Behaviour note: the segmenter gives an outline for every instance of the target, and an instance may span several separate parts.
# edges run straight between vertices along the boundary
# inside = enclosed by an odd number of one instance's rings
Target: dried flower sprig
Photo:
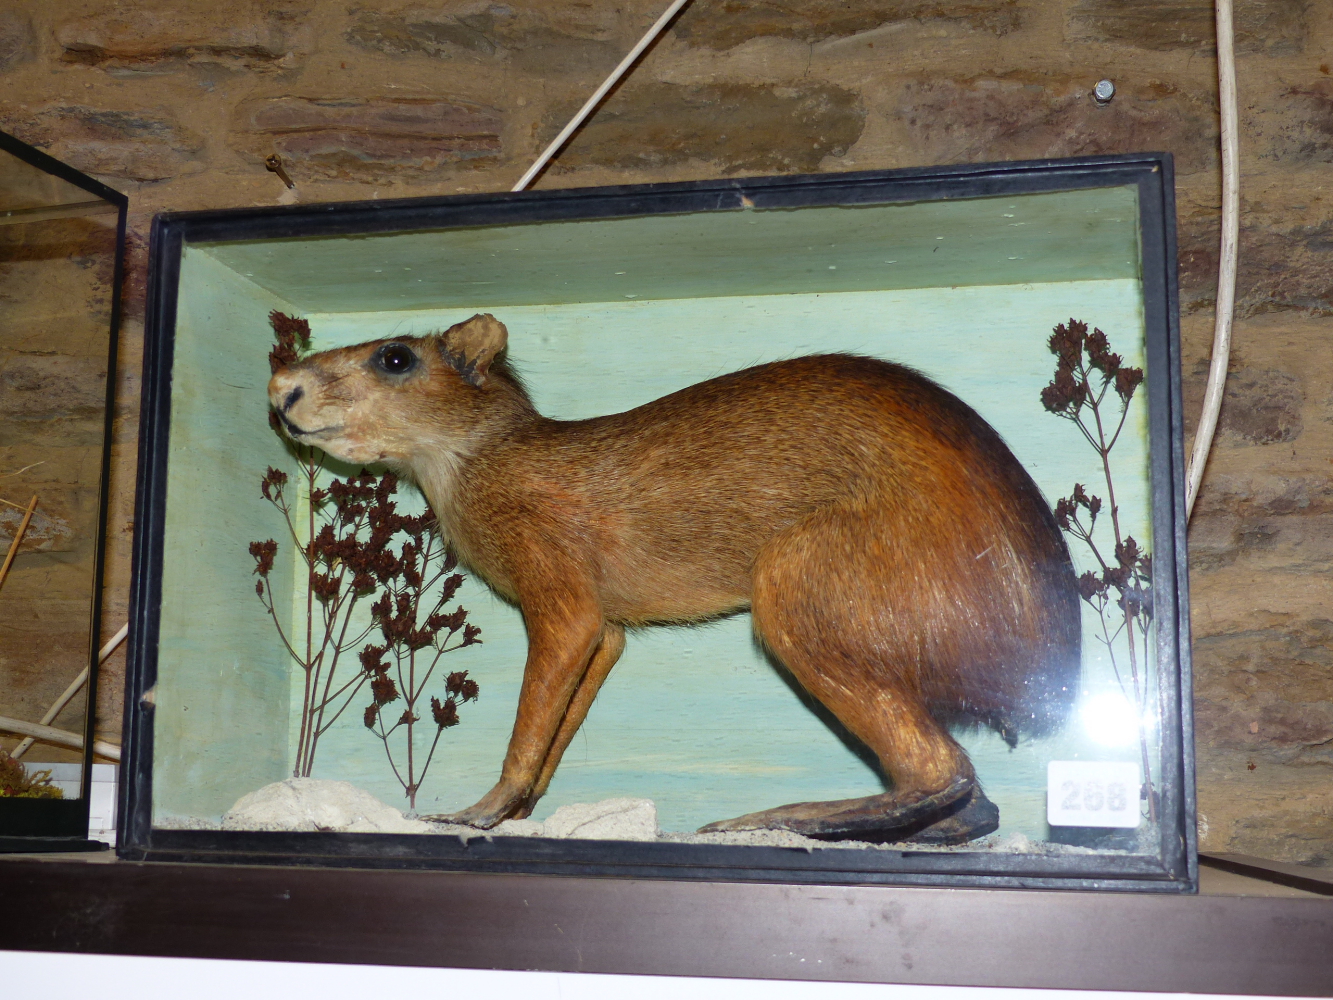
[[[275,373],[282,368],[295,363],[301,356],[309,351],[311,331],[307,320],[290,316],[275,310],[270,312],[269,319],[275,334],[275,345],[269,355],[271,373]]]
[[[303,635],[289,638],[277,612],[270,580],[280,546],[275,539],[251,542],[248,549],[255,561],[256,591],[289,654],[305,675],[301,721],[293,775],[310,776],[319,742],[368,684],[373,698],[362,719],[383,740],[391,766],[412,803],[444,729],[457,724],[459,704],[476,699],[479,687],[464,671],[448,675],[445,702],[430,698],[437,731],[424,765],[416,767],[413,727],[420,721],[415,708],[442,654],[479,642],[480,628],[466,622],[467,613],[461,606],[447,614],[443,607],[456,593],[464,578],[453,572],[457,564],[434,533],[435,518],[430,509],[417,516],[399,514],[394,498],[400,480],[390,472],[379,477],[366,471],[319,486],[324,453],[310,447],[292,446],[300,466],[300,486],[308,500],[303,533],[297,529],[295,505],[288,499],[289,475],[271,466],[260,481],[260,494],[283,514],[293,545],[306,567],[306,608]],[[277,341],[268,358],[272,372],[298,361],[310,348],[309,322],[274,311],[269,318]],[[406,726],[407,759],[403,781],[389,741],[399,727]],[[379,718],[379,709],[401,697],[408,708],[387,730]],[[361,670],[347,679],[337,676],[344,655],[360,647]],[[364,645],[378,627],[385,639],[384,646]],[[353,610],[371,600],[369,624]],[[270,423],[278,430],[275,415],[270,411]],[[431,647],[433,659],[421,652]],[[417,625],[424,608],[424,624]]]
[[[365,726],[383,742],[387,758],[413,809],[420,786],[432,761],[444,730],[459,724],[458,706],[478,698],[479,685],[463,671],[450,672],[445,681],[445,701],[432,696],[429,700],[435,732],[423,762],[418,766],[416,726],[422,720],[417,708],[443,656],[480,642],[480,627],[467,622],[467,611],[460,605],[451,612],[444,610],[464,581],[462,575],[453,572],[457,562],[429,529],[433,521],[410,522],[401,528],[410,536],[402,545],[392,571],[384,575],[382,592],[370,610],[384,643],[368,645],[359,653],[364,675],[370,678],[372,700],[362,713]],[[385,707],[401,699],[404,707],[396,719],[384,712]],[[395,756],[395,744],[401,740],[402,754]]]
[[[1113,559],[1105,559],[1094,533],[1104,502],[1077,482],[1070,496],[1057,501],[1054,513],[1060,528],[1089,548],[1100,569],[1085,571],[1077,581],[1080,597],[1097,611],[1102,628],[1099,638],[1106,645],[1117,681],[1135,708],[1144,779],[1142,797],[1147,800],[1150,820],[1156,822],[1157,810],[1146,737],[1142,723],[1148,697],[1146,667],[1149,660],[1149,632],[1153,617],[1152,588],[1152,557],[1132,536],[1122,533],[1110,462],[1111,453],[1125,425],[1131,401],[1144,378],[1143,369],[1125,366],[1123,357],[1111,351],[1107,336],[1099,329],[1088,330],[1088,324],[1071,318],[1068,324],[1056,325],[1047,347],[1058,359],[1053,379],[1041,392],[1041,403],[1050,412],[1075,424],[1099,457],[1106,487],[1114,546]],[[1120,671],[1115,644],[1123,633],[1127,641],[1130,682],[1128,688]],[[1112,392],[1121,405],[1118,418],[1113,415]],[[1139,664],[1140,643],[1144,670]]]
[[[359,602],[375,593],[382,580],[397,568],[390,542],[397,529],[385,531],[383,525],[399,519],[389,498],[396,486],[396,478],[387,483],[367,472],[341,480],[335,478],[326,490],[314,486],[319,466],[313,455],[302,455],[302,467],[309,498],[309,524],[305,540],[299,536],[287,492],[289,476],[271,467],[261,481],[261,494],[282,513],[294,545],[306,568],[306,617],[302,636],[291,642],[278,614],[270,580],[279,546],[274,539],[249,543],[257,576],[256,591],[290,655],[305,673],[301,722],[294,765],[294,776],[310,775],[320,737],[327,732],[356,697],[367,679],[358,673],[339,684],[336,677],[341,658],[366,640],[374,625],[354,626],[353,613]],[[375,501],[378,493],[386,500]]]

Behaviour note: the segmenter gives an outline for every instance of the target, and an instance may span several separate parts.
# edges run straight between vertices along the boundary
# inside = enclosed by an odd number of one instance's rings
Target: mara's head
[[[436,335],[385,339],[319,353],[276,371],[269,384],[269,400],[286,434],[298,443],[316,446],[334,457],[353,463],[384,463],[409,469],[430,458],[464,453],[488,425],[527,403],[520,389],[498,359],[507,344],[507,328],[490,314],[479,314]]]

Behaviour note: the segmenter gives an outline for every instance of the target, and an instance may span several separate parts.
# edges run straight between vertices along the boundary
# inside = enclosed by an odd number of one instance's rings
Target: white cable
[[[66,690],[51,706],[41,720],[40,725],[44,727],[49,725],[87,681],[89,677],[89,669],[85,668]],[[128,622],[99,650],[98,662],[100,666],[128,635]],[[19,743],[10,755],[14,760],[20,757],[33,745],[34,737],[30,735]]]
[[[1238,122],[1231,0],[1216,0],[1216,22],[1221,131],[1222,214],[1218,284],[1215,310],[1215,330],[1210,369],[1203,407],[1187,474],[1186,517],[1191,515],[1205,469],[1216,427],[1226,381],[1231,342],[1238,249],[1239,179]]]
[[[525,190],[546,165],[559,151],[610,90],[622,77],[645,50],[658,36],[676,15],[691,0],[674,0],[674,1],[588,100],[553,141],[548,146],[511,190],[515,192]]]

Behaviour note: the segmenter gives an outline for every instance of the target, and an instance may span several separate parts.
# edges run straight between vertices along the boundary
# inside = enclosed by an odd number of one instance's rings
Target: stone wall
[[[119,392],[107,631],[125,616],[146,240],[155,211],[505,190],[665,5],[655,0],[433,0],[322,5],[303,0],[136,2],[9,0],[0,16],[0,126],[130,193],[132,238]],[[1192,420],[1202,395],[1212,330],[1220,196],[1212,3],[1200,0],[697,0],[538,184],[549,187],[1168,149],[1177,160],[1186,397]],[[1333,346],[1326,334],[1333,307],[1333,208],[1323,190],[1333,156],[1333,7],[1296,0],[1238,0],[1237,27],[1244,186],[1236,343],[1219,437],[1190,532],[1202,844],[1207,849],[1333,865],[1333,560]],[[290,193],[262,162],[277,151],[297,185]],[[1103,76],[1119,88],[1109,107],[1096,107],[1089,90]],[[106,728],[117,725],[119,684],[104,684]]]

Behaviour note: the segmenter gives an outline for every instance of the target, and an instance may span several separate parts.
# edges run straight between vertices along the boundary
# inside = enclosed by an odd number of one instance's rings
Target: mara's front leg
[[[601,643],[605,626],[599,606],[591,594],[568,592],[560,596],[546,591],[535,600],[522,602],[529,646],[515,723],[498,783],[474,805],[442,820],[488,829],[509,817],[522,813],[538,783],[543,766],[595,649]]]
[[[537,803],[547,790],[563,755],[585,719],[603,683],[623,651],[625,643],[625,632],[622,626],[608,622],[604,627],[600,642],[593,653],[576,690],[570,701],[558,731],[543,763],[538,779],[525,804],[513,814],[514,818],[527,818]]]

